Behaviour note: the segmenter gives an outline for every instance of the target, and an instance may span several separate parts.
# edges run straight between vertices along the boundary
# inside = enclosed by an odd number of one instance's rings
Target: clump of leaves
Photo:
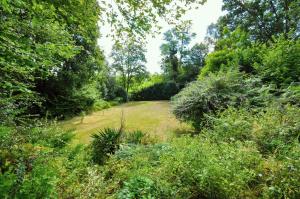
[[[276,84],[279,87],[285,86],[290,84],[294,82],[299,82],[300,70],[300,58],[299,60],[300,52],[300,40],[287,40],[282,37],[278,38],[280,39],[276,39],[274,43],[271,43],[270,47],[267,48],[262,58],[263,59],[262,64],[255,64],[254,66],[258,73],[264,81]]]
[[[122,132],[122,129],[115,129],[107,128],[97,134],[92,135],[93,139],[93,140],[91,144],[92,150],[92,158],[93,162],[101,165],[105,163],[105,162],[109,156],[110,155],[114,154],[117,149],[119,149],[120,144],[120,140]]]

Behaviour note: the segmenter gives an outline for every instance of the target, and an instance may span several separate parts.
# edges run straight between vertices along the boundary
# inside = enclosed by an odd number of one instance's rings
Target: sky
[[[191,10],[187,12],[185,16],[183,16],[183,20],[192,20],[192,32],[196,33],[196,36],[191,43],[192,46],[195,43],[199,43],[203,41],[206,34],[207,27],[212,23],[218,22],[216,21],[222,14],[222,0],[208,0],[205,4],[196,9]],[[147,60],[146,66],[147,70],[151,73],[157,73],[161,72],[160,67],[161,56],[160,53],[160,46],[163,42],[163,33],[172,28],[173,27],[164,22],[160,22],[163,28],[160,35],[156,35],[153,39],[152,35],[147,37],[147,44],[146,48],[147,52],[145,55]],[[110,27],[107,25],[100,27],[100,31],[102,36],[98,41],[99,45],[104,52],[105,55],[108,62],[111,63],[110,55],[113,43],[112,39],[106,36],[108,33],[109,35]]]

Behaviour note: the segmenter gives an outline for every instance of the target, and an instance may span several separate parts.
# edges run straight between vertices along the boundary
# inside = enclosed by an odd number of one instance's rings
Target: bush
[[[299,143],[300,131],[300,112],[299,108],[292,106],[281,107],[275,106],[271,106],[258,113],[244,109],[239,110],[231,108],[222,113],[219,117],[215,118],[213,124],[214,124],[212,129],[206,129],[202,131],[205,136],[217,143],[221,143],[225,142],[230,143],[238,143],[242,142],[246,143],[250,141],[255,145],[264,158],[263,163],[263,171],[256,187],[260,187],[260,193],[263,198],[299,198],[300,175],[299,174],[300,167],[299,156],[300,147]]]
[[[252,108],[263,107],[268,102],[270,97],[268,88],[264,87],[258,78],[245,78],[243,74],[235,71],[229,71],[227,72],[220,72],[216,74],[210,74],[210,75],[190,84],[179,93],[172,98],[172,110],[176,117],[183,121],[191,122],[195,128],[199,130],[203,126],[208,125],[204,123],[208,120],[205,118],[207,114],[215,114],[225,109],[229,106],[239,107],[243,105]]]
[[[160,178],[166,180],[173,191],[173,198],[246,198],[249,196],[254,194],[251,189],[258,176],[257,175],[261,170],[262,157],[251,143],[237,143],[234,145],[226,143],[216,143],[212,142],[208,139],[190,138],[180,138],[172,142],[172,150],[161,157]]]
[[[102,96],[106,101],[110,101],[118,99],[120,99],[117,101],[124,102],[127,100],[127,93],[125,89],[123,87],[119,86],[117,82],[116,81],[116,77],[110,76],[108,76],[106,80],[102,82],[102,84],[98,86],[98,90],[100,91]]]
[[[128,181],[129,182],[125,182],[123,187],[119,192],[117,198],[120,199],[128,199],[145,198],[149,199],[151,198],[153,199],[162,197],[161,193],[160,188],[157,184],[150,179],[145,177],[140,176],[136,176]]]
[[[107,162],[106,169],[108,170],[110,182],[107,185],[108,190],[116,190],[112,195],[131,196],[138,196],[138,198],[145,198],[150,195],[155,198],[242,198],[248,196],[251,192],[251,187],[257,178],[257,174],[261,171],[261,156],[256,149],[251,143],[245,144],[240,143],[233,145],[226,143],[215,143],[197,138],[186,137],[173,140],[170,145],[139,146],[121,149]],[[143,179],[135,179],[141,177]]]
[[[93,105],[92,109],[91,107],[92,111],[98,111],[112,107],[110,106],[112,105],[108,102],[103,100],[97,100]]]
[[[105,178],[107,179],[105,187],[103,187],[104,191],[103,199],[109,196],[117,197],[121,191],[123,194],[126,189],[126,193],[133,194],[139,194],[139,198],[144,198],[151,192],[151,196],[159,196],[166,195],[163,193],[169,193],[169,190],[162,190],[165,188],[163,180],[161,181],[152,177],[151,173],[154,173],[158,166],[161,155],[170,150],[169,144],[140,145],[131,144],[129,145],[124,144],[126,145],[121,145],[120,149],[107,161],[103,168]],[[142,181],[144,185],[140,185],[135,182]],[[151,187],[148,193],[147,185]],[[157,197],[160,198],[169,198],[167,197]],[[156,172],[157,177],[160,175]],[[137,190],[140,189],[141,191]]]
[[[255,72],[253,64],[257,63],[261,63],[262,61],[261,55],[263,54],[262,46],[259,44],[253,43],[253,41],[250,37],[249,34],[238,28],[233,31],[229,31],[226,27],[223,33],[223,37],[218,40],[215,47],[215,51],[208,55],[205,61],[205,65],[202,69],[199,76],[203,78],[209,74],[209,73],[213,73],[218,72],[222,70],[225,71],[235,69],[247,73],[251,73]]]
[[[131,132],[127,132],[124,136],[125,142],[129,144],[141,144],[143,140],[146,136],[146,134],[139,130],[138,130]]]
[[[204,129],[200,135],[192,137],[182,137],[173,139],[167,144],[143,145],[124,145],[108,160],[103,170],[107,180],[103,197],[112,196],[122,198],[126,197],[131,198],[218,198],[273,198],[277,199],[286,198],[299,198],[300,192],[298,188],[300,186],[299,161],[300,147],[299,143],[300,121],[300,109],[294,106],[281,106],[281,108],[275,104],[258,111],[251,111],[245,108],[229,108],[215,117],[211,116],[213,127]]]
[[[97,170],[89,164],[89,155],[87,150],[83,147],[73,147],[68,144],[72,137],[71,132],[66,132],[58,128],[55,124],[47,125],[40,123],[30,125],[32,127],[10,127],[0,126],[0,198],[76,198],[80,196],[95,196],[97,187],[101,184],[100,177],[92,177],[91,172],[96,172]],[[90,191],[87,194],[86,190]]]
[[[299,191],[300,183],[300,147],[299,142],[293,144],[289,144],[290,148],[283,157],[277,160],[272,156],[265,160],[264,167],[265,172],[264,175],[265,176],[262,183],[264,185],[262,189],[262,194],[263,198],[267,198],[269,199],[274,198],[278,199],[285,198],[289,198],[296,199],[300,197],[300,189]]]
[[[294,82],[300,82],[300,58],[299,60],[300,54],[300,40],[288,40],[280,38],[275,41],[275,43],[271,43],[271,46],[266,49],[264,54],[261,59],[263,59],[262,64],[255,64],[255,67],[258,73],[263,79],[264,81],[273,83],[280,87],[288,85]]]
[[[93,140],[91,144],[92,150],[92,158],[93,162],[94,162],[101,165],[105,163],[105,162],[109,156],[110,155],[114,154],[115,152],[119,147],[121,134],[122,134],[122,130],[110,129],[108,128],[92,136]]]
[[[148,87],[143,88],[140,90],[136,91],[131,94],[131,100],[139,101],[156,100],[168,100],[173,96],[178,93],[180,89],[178,85],[174,82],[164,82],[160,83],[157,83]]]
[[[237,69],[238,67],[238,58],[235,51],[227,49],[223,49],[223,50],[216,51],[209,54],[206,59],[206,63],[204,67],[202,69],[200,73],[200,77],[204,77],[211,73],[217,72],[221,70],[226,70],[229,68],[233,68]]]
[[[244,142],[251,141],[255,143],[262,154],[267,155],[275,155],[280,158],[283,153],[284,155],[288,149],[294,145],[293,143],[297,142],[300,135],[300,111],[298,107],[273,105],[266,108],[258,113],[254,111],[250,111],[247,109],[236,109],[230,108],[223,112],[213,119],[213,127],[210,129],[205,129],[201,132],[208,135],[217,142],[231,142],[242,141]]]

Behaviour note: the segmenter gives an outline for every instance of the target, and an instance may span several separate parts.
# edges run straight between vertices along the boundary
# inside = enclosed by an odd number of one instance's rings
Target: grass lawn
[[[144,132],[156,137],[161,140],[166,140],[174,135],[192,130],[187,124],[179,122],[172,114],[170,111],[170,105],[168,101],[145,101],[143,102],[131,102],[118,106],[107,109],[97,112],[95,112],[82,118],[83,117],[76,117],[70,120],[62,122],[63,128],[68,129],[74,129],[76,134],[75,139],[75,143],[89,143],[91,139],[91,135],[105,128],[111,127],[112,128],[118,128],[120,127],[122,115],[125,126],[125,130],[141,130]]]

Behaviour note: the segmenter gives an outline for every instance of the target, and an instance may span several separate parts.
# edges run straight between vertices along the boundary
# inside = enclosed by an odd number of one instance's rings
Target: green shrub
[[[164,75],[155,73],[156,74],[149,74],[149,76],[141,82],[134,82],[132,86],[132,88],[130,88],[130,92],[134,92],[133,93],[137,91],[141,90],[145,88],[150,87],[156,84],[162,83],[166,80],[165,79]]]
[[[124,137],[126,143],[133,144],[141,144],[143,140],[146,136],[146,134],[139,130],[137,130],[132,132],[128,132],[124,135],[125,139]]]
[[[23,181],[19,191],[17,194],[17,198],[29,198],[27,199],[34,198],[58,198],[57,185],[59,179],[58,176],[57,168],[53,168],[53,165],[47,163],[50,163],[44,160],[40,162],[36,161],[33,166],[33,168],[29,175],[25,177]]]
[[[276,84],[278,86],[285,86],[290,84],[294,82],[300,82],[300,58],[299,60],[300,54],[300,40],[287,40],[283,38],[279,38],[266,49],[264,54],[261,59],[263,59],[262,64],[256,64],[254,65],[258,73],[263,79],[264,81]]]
[[[234,109],[230,108],[222,113],[217,117],[213,119],[213,128],[204,130],[201,132],[207,134],[217,142],[222,141],[230,142],[241,141],[245,142],[250,140],[255,143],[262,154],[267,155],[274,154],[279,157],[292,147],[294,142],[298,142],[298,138],[300,137],[300,112],[299,108],[291,106],[278,106],[273,105],[258,113],[254,111],[250,111],[246,109]]]
[[[70,94],[69,98],[58,97],[54,102],[47,104],[43,104],[43,107],[47,107],[47,110],[49,114],[47,116],[51,118],[63,119],[82,113],[83,111],[87,111],[91,109],[96,101],[97,100],[89,96],[85,96],[80,93],[75,93],[72,95]],[[46,110],[43,110],[43,113],[47,114]]]
[[[62,148],[66,146],[71,140],[74,136],[73,132],[71,130],[69,131],[62,130],[62,129],[55,125],[54,126],[50,126],[46,128],[42,126],[35,127],[27,130],[31,132],[29,133],[28,131],[29,138],[29,142],[33,144],[38,144],[51,147],[54,148]]]
[[[204,123],[207,122],[206,115],[209,114],[214,114],[225,109],[229,106],[239,107],[240,106],[246,106],[250,108],[263,107],[268,102],[270,97],[268,88],[264,87],[258,78],[247,78],[241,73],[234,71],[230,71],[226,72],[220,72],[216,74],[210,74],[210,75],[190,84],[178,94],[172,98],[172,110],[176,117],[183,121],[191,122],[196,129],[199,129],[207,124]]]
[[[87,197],[94,198],[98,196],[99,190],[103,183],[101,174],[98,169],[90,164],[90,151],[86,147],[69,145],[68,142],[72,139],[72,134],[59,129],[56,125],[43,124],[38,122],[30,127],[10,127],[0,126],[0,198],[85,198]]]
[[[225,28],[222,38],[221,38],[216,42],[215,51],[208,55],[205,61],[205,65],[200,72],[199,77],[202,78],[206,76],[210,73],[213,73],[221,71],[225,71],[235,69],[247,73],[251,73],[255,72],[253,64],[257,63],[261,63],[262,61],[261,55],[263,54],[262,45],[253,43],[253,41],[250,37],[248,33],[239,28],[238,28],[233,31],[228,30],[230,29]]]
[[[160,139],[157,136],[142,132],[143,131],[137,130],[136,131],[128,132],[124,133],[124,135],[122,139],[122,142],[125,144],[137,144],[148,145],[152,145],[158,143]]]
[[[93,103],[92,111],[98,111],[112,107],[110,106],[112,105],[108,102],[103,100],[98,100],[96,101],[95,101],[94,105]]]
[[[120,191],[126,189],[128,190],[129,188],[125,188],[125,183],[130,183],[130,191],[134,193],[134,190],[146,188],[138,185],[134,182],[139,181],[135,179],[140,177],[149,181],[159,188],[157,193],[150,192],[155,196],[160,195],[166,195],[163,193],[170,193],[166,186],[165,188],[163,180],[152,178],[152,173],[154,173],[157,167],[160,163],[160,156],[170,150],[169,144],[140,145],[131,144],[129,145],[121,145],[120,149],[107,161],[103,168],[105,179],[107,180],[104,188],[105,192],[103,197],[105,198],[109,196],[117,197]],[[140,192],[136,191],[140,194],[140,198],[149,194],[149,192]],[[157,171],[155,176],[159,177],[159,173]],[[133,187],[133,183],[136,187],[137,185],[136,189]],[[167,197],[161,197],[164,198],[169,198]]]
[[[200,73],[200,77],[204,77],[211,73],[217,72],[221,70],[226,70],[229,68],[233,68],[237,69],[238,67],[238,58],[235,51],[227,49],[223,49],[223,50],[216,51],[209,54],[206,59],[206,63],[204,67],[202,68]]]
[[[174,191],[174,198],[247,198],[247,196],[253,194],[250,187],[255,183],[258,173],[260,172],[261,156],[255,147],[251,142],[243,144],[241,143],[232,144],[224,143],[215,143],[205,139],[191,138],[182,138],[175,140],[172,144],[172,150],[161,157],[161,169],[160,178],[165,178]]]
[[[143,199],[151,199],[162,198],[160,188],[155,182],[148,178],[140,176],[136,176],[128,181],[129,182],[125,182],[123,187],[122,188],[119,192],[117,198],[120,199],[134,199],[138,198]]]
[[[273,157],[272,156],[265,160],[264,167],[265,174],[264,172],[262,194],[263,198],[271,199],[275,198],[276,199],[287,198],[296,199],[300,197],[300,189],[299,191],[300,183],[300,147],[299,142],[295,142],[297,143],[289,144],[289,150],[284,154],[280,160],[278,160]]]
[[[58,148],[59,149],[64,147],[70,142],[74,135],[72,131],[67,131],[63,130],[59,127],[58,127],[56,123],[51,123],[47,124],[42,122],[37,122],[33,125],[35,126],[23,127],[14,128],[12,127],[0,126],[0,145],[2,149],[6,149],[10,150],[15,145],[21,145],[25,143],[29,144],[42,146],[54,148]]]
[[[266,112],[261,114],[256,122],[258,124],[253,134],[254,134],[256,142],[257,142],[262,153],[267,153],[279,155],[286,150],[288,150],[290,146],[292,146],[295,141],[299,143],[300,131],[300,109],[295,107],[289,107],[291,106],[284,107],[280,106],[282,107],[278,107],[267,109]]]
[[[127,100],[127,93],[125,89],[117,83],[116,78],[116,77],[108,75],[105,79],[99,82],[100,84],[99,86],[98,84],[98,89],[101,94],[101,96],[104,100],[109,101],[115,101],[116,99],[120,99],[117,101],[124,102]]]
[[[242,142],[246,143],[251,141],[253,146],[256,147],[264,158],[262,163],[263,167],[263,170],[261,174],[255,187],[259,189],[259,195],[263,198],[299,198],[300,174],[299,176],[300,164],[299,154],[300,147],[299,143],[300,131],[300,109],[295,106],[272,105],[259,112],[255,111],[250,111],[246,109],[234,109],[230,108],[223,112],[217,117],[213,119],[213,128],[203,130],[204,137],[211,139],[216,143],[221,143],[225,142],[230,143]]]
[[[148,196],[159,198],[242,198],[247,196],[253,194],[251,188],[261,170],[262,157],[252,143],[238,143],[234,144],[222,143],[214,143],[208,140],[187,137],[175,139],[170,145],[139,146],[123,148],[114,155],[107,163],[106,168],[109,174],[109,180],[107,186],[108,190],[116,190],[113,194],[130,197],[144,198]]]
[[[114,154],[117,149],[119,148],[122,131],[121,129],[119,130],[113,129],[107,128],[109,129],[105,129],[97,134],[92,135],[93,140],[91,144],[92,150],[92,158],[93,162],[94,162],[101,165],[105,163],[105,162],[109,156],[109,155]]]
[[[162,83],[157,83],[148,87],[145,87],[140,90],[136,91],[131,94],[131,100],[139,101],[156,100],[168,100],[173,96],[179,92],[179,86],[174,82],[160,82]]]

